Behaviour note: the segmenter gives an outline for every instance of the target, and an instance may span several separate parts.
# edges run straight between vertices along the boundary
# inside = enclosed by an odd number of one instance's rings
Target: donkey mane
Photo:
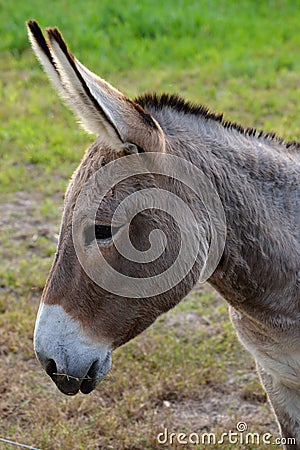
[[[245,127],[238,123],[224,119],[223,113],[216,113],[211,111],[208,107],[191,102],[184,99],[177,94],[162,93],[161,95],[151,92],[138,96],[133,100],[147,110],[147,106],[157,110],[161,110],[165,108],[170,108],[182,114],[199,116],[207,120],[212,120],[221,124],[225,129],[237,131],[243,135],[256,138],[265,142],[275,143],[283,147],[283,149],[291,151],[300,150],[300,142],[294,141],[286,141],[282,138],[278,136],[273,132],[267,132],[250,127]]]

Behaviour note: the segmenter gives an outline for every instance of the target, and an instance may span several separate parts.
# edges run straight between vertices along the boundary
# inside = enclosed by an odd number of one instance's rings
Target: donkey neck
[[[207,152],[198,151],[194,163],[199,159],[205,173],[215,185],[224,207],[227,223],[227,235],[224,253],[218,266],[210,281],[235,308],[257,318],[261,316],[264,320],[270,315],[285,316],[294,315],[295,310],[299,313],[300,289],[298,276],[300,268],[300,236],[299,229],[300,217],[299,213],[300,207],[300,165],[291,160],[283,148],[275,142],[245,136],[238,131],[222,129],[220,135],[215,135],[211,141],[206,137]]]
[[[209,281],[227,300],[235,308],[252,316],[265,318],[268,314],[286,316],[299,312],[300,294],[299,272],[300,268],[300,234],[299,230],[300,216],[300,174],[299,153],[288,151],[285,144],[275,138],[265,136],[255,137],[253,132],[245,131],[236,127],[225,126],[220,120],[170,110],[158,112],[152,109],[151,112],[163,128],[169,143],[169,151],[190,161],[202,170],[216,188],[224,208],[227,224],[227,235],[224,253],[216,270]],[[199,221],[201,216],[201,210],[199,206]]]

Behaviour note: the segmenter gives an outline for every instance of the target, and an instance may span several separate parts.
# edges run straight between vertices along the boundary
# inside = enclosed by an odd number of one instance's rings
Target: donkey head
[[[178,187],[170,172],[161,170],[165,163],[163,157],[170,152],[170,145],[160,125],[150,113],[136,102],[132,101],[86,68],[71,54],[57,28],[47,29],[48,42],[44,37],[36,21],[29,21],[27,25],[32,46],[54,86],[70,108],[78,117],[86,130],[97,135],[97,140],[88,150],[73,177],[67,191],[59,241],[56,256],[44,290],[37,318],[34,336],[34,344],[37,357],[45,369],[63,393],[73,395],[80,391],[88,394],[111,368],[111,351],[135,336],[148,326],[163,312],[167,311],[182,299],[192,287],[197,279],[206,257],[208,233],[205,229],[197,241],[203,240],[203,244],[193,260],[193,271],[185,271],[178,281],[171,272],[162,279],[158,277],[176,260],[180,246],[176,221],[152,200],[157,196],[158,190],[164,190],[166,186],[176,194]],[[185,200],[192,204],[196,195],[188,190],[184,193]],[[186,254],[191,255],[195,246],[193,242],[186,247]],[[185,265],[181,262],[177,275]],[[191,218],[191,226],[197,226]],[[162,198],[163,203],[171,202]],[[164,233],[156,233],[158,228]]]

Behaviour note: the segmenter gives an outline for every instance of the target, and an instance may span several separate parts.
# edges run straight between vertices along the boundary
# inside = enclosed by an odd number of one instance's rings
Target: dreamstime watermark
[[[72,231],[74,247],[79,261],[88,276],[99,286],[109,292],[123,297],[144,298],[161,294],[171,289],[183,280],[194,267],[196,262],[201,269],[199,273],[199,282],[205,282],[215,270],[223,252],[226,238],[226,223],[224,210],[216,189],[200,169],[185,159],[172,155],[159,153],[134,154],[119,158],[100,168],[84,185],[77,199],[73,214]],[[126,267],[134,264],[142,270],[145,264],[154,263],[160,271],[151,276],[143,276],[143,271],[136,277],[123,273],[121,268],[111,263],[107,257],[109,245],[106,241],[96,243],[95,224],[107,224],[107,219],[112,226],[111,243],[126,262]],[[144,252],[134,246],[130,238],[130,224],[136,216],[150,210],[156,210],[157,214],[153,222],[156,226],[150,232],[148,237],[149,247]],[[172,248],[173,230],[159,229],[159,213],[167,214],[176,225],[181,237],[177,240],[175,256],[171,264],[167,265],[162,256],[165,250]],[[114,192],[119,189],[123,196],[118,204],[114,205]],[[87,246],[85,239],[86,230],[93,234]]]
[[[234,430],[230,430],[218,434],[211,432],[196,433],[196,432],[187,433],[179,432],[178,433],[170,432],[166,427],[163,432],[162,432],[157,435],[157,440],[158,444],[164,445],[168,444],[173,445],[185,445],[189,444],[200,445],[198,444],[207,445],[237,444],[244,445],[296,445],[296,439],[293,437],[286,438],[282,437],[274,437],[271,433],[267,432],[262,434],[248,431],[247,423],[242,421],[237,423]]]

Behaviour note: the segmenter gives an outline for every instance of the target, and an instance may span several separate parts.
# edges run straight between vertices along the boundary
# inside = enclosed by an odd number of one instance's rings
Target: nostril
[[[97,360],[93,362],[87,374],[87,378],[93,379],[96,375],[98,370],[99,361]]]
[[[55,361],[52,359],[50,359],[47,363],[45,369],[47,374],[52,378],[54,377],[54,376],[57,372],[57,367]]]
[[[89,369],[81,384],[80,389],[82,393],[87,394],[91,392],[95,387],[97,383],[97,375],[99,368],[99,361],[97,360],[92,363],[92,364]]]

